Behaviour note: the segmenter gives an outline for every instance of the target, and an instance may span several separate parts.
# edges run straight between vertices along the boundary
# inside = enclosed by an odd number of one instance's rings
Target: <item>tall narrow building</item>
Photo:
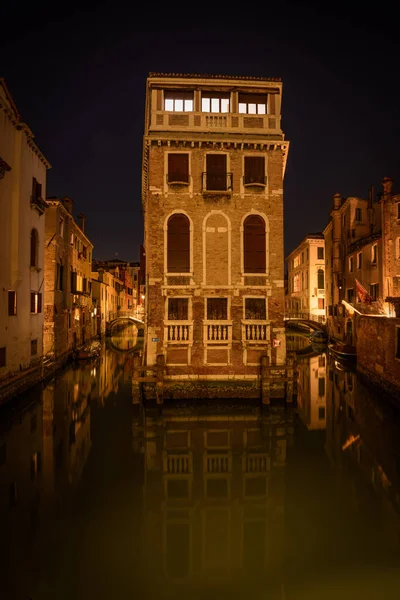
[[[283,373],[287,361],[283,318],[284,306],[283,182],[289,145],[281,129],[282,84],[280,80],[259,77],[165,74],[151,73],[147,79],[143,157],[143,203],[146,263],[146,336],[144,353],[145,367],[156,365],[164,367],[163,396],[222,396],[259,397],[262,389],[262,373],[268,373],[268,395],[281,397],[285,394]],[[279,380],[271,380],[272,366]]]

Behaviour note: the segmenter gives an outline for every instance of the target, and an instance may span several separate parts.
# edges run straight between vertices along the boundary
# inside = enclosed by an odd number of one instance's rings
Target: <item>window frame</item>
[[[169,215],[166,220],[165,229],[165,264],[164,266],[165,274],[171,276],[176,276],[180,275],[189,276],[192,274],[192,224],[187,214],[183,212],[178,211]],[[170,262],[170,256],[169,252],[170,248],[170,221],[179,217],[183,217],[187,220],[188,230],[188,244],[184,251],[187,253],[187,270],[170,270],[171,265]],[[182,238],[182,233],[175,232],[178,238]],[[182,251],[179,247],[177,252],[175,249],[175,254],[177,253],[181,255]]]
[[[267,223],[265,218],[261,215],[257,213],[251,213],[246,215],[243,221],[242,231],[243,265],[243,276],[256,275],[267,275],[268,271],[268,250]],[[249,254],[256,255],[257,253],[261,253],[261,250],[246,250],[246,244],[251,239],[253,240],[254,233],[250,234],[250,232],[246,233],[246,222],[255,218],[259,219],[263,224],[263,232],[262,236],[264,241],[262,250],[263,254],[263,260],[261,265],[255,271],[254,269],[250,270],[250,266],[255,267],[254,258],[249,259]],[[252,226],[248,224],[247,227]]]
[[[190,172],[190,152],[167,152],[166,167],[166,178],[168,185],[184,185],[186,186],[190,184],[191,175]],[[177,156],[186,157],[187,176],[186,180],[183,178],[175,178],[174,173],[170,178],[170,160],[178,160]],[[177,173],[180,177],[179,169],[176,169]]]
[[[8,316],[16,316],[17,314],[17,292],[14,290],[8,290]],[[12,305],[12,310],[10,310]]]
[[[238,114],[259,115],[265,115],[269,114],[268,112],[269,104],[268,99],[269,101],[268,93],[260,93],[238,92]],[[244,102],[240,100],[247,96],[249,98],[256,99],[257,95],[261,99],[265,99],[265,102]],[[249,106],[255,106],[255,111],[249,111]],[[259,111],[260,107],[264,107],[265,111]],[[241,107],[245,107],[245,110],[241,109]]]
[[[30,313],[31,315],[36,314],[41,314],[43,310],[42,296],[41,292],[30,291]],[[32,310],[32,307],[34,307],[34,310]]]
[[[32,228],[30,236],[30,267],[38,268],[39,250],[39,234],[36,228]]]
[[[362,251],[357,253],[357,270],[361,270],[363,265],[362,254],[363,254]]]
[[[230,300],[229,296],[206,296],[205,299],[205,319],[208,323],[208,321],[213,321],[217,322],[219,321],[230,322]],[[209,309],[208,305],[209,301],[214,301],[212,300],[220,301],[224,300],[226,304],[226,317],[216,318],[211,318],[209,314]]]
[[[200,104],[201,112],[207,114],[228,114],[231,112],[232,98],[230,92],[212,92],[201,91]],[[222,106],[221,101],[223,100],[227,100],[227,110],[221,110]],[[209,111],[204,107],[205,103],[208,99]],[[213,101],[214,103],[214,108],[218,102],[218,110],[213,110]]]
[[[258,186],[265,187],[267,183],[266,166],[266,159],[265,155],[245,155],[243,158],[243,186]],[[248,168],[249,174],[247,171],[246,165],[251,163],[252,160],[254,164],[256,161],[263,161],[262,169],[260,168],[258,169],[253,167],[253,174],[251,168]],[[261,176],[261,172],[263,173]]]
[[[190,112],[194,112],[194,91],[168,90],[163,90],[163,110],[166,112],[183,113]],[[175,103],[182,101],[182,108],[177,108]],[[166,104],[168,101],[172,103],[172,108],[167,108]],[[191,108],[188,108],[187,102],[191,102]],[[171,98],[167,97],[171,95]]]
[[[257,295],[253,295],[247,296],[247,295],[243,297],[243,320],[248,321],[256,321],[263,322],[268,321],[268,306],[267,297],[265,296]],[[259,318],[255,317],[251,318],[246,316],[246,301],[256,300],[263,301],[264,305],[265,313],[265,317],[263,318]]]

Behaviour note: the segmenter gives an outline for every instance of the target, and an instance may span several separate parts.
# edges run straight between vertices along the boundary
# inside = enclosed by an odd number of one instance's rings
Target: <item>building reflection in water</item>
[[[144,462],[143,505],[144,510],[142,535],[144,566],[150,567],[145,585],[155,586],[154,592],[162,593],[164,597],[173,592],[177,584],[184,585],[187,594],[200,591],[211,585],[226,584],[232,593],[236,585],[255,583],[261,579],[267,584],[272,584],[280,589],[282,577],[285,482],[284,472],[288,445],[292,444],[293,432],[292,415],[278,408],[263,413],[258,409],[224,405],[219,412],[211,407],[163,407],[160,413],[153,413],[148,409],[134,425],[134,449],[143,453]]]
[[[297,400],[299,414],[302,420],[309,430],[320,429],[325,429],[326,423],[326,356],[324,352],[309,358],[304,358],[298,361]]]

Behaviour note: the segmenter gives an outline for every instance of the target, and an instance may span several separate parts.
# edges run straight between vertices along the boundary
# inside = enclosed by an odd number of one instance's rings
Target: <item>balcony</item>
[[[214,343],[218,344],[225,343],[227,344],[232,342],[232,323],[225,321],[204,321],[204,338],[207,343]]]
[[[280,115],[257,114],[257,115],[237,113],[174,112],[158,110],[153,110],[151,114],[151,119],[150,130],[155,131],[180,131],[217,132],[233,132],[244,131],[267,134],[281,137],[280,119]]]
[[[228,474],[232,472],[232,459],[230,453],[225,452],[223,453],[210,453],[208,452],[203,455],[203,471],[208,474]]]
[[[264,321],[246,320],[242,322],[242,339],[247,342],[260,344],[268,344],[270,340],[269,329],[269,321]]]
[[[171,454],[169,453],[164,455],[164,473],[170,475],[189,475],[192,471],[192,459],[191,454]]]
[[[187,344],[192,342],[193,332],[192,322],[186,321],[174,321],[172,322],[168,322],[165,328],[166,332],[166,336],[165,337],[169,345],[170,344],[180,344],[185,343]]]
[[[43,215],[47,206],[47,204],[45,200],[40,196],[31,196],[30,201],[31,208],[32,208],[38,211],[39,215]]]
[[[233,189],[233,173],[218,173],[202,172],[202,194],[231,194]]]

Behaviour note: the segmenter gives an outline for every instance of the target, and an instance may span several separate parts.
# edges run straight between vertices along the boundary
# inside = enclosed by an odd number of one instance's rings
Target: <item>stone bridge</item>
[[[290,324],[296,325],[297,324],[306,326],[313,330],[320,330],[326,333],[327,329],[325,324],[315,320],[309,318],[285,317],[284,320],[286,328]]]
[[[120,321],[129,321],[136,325],[138,330],[138,337],[144,337],[144,322],[130,314],[121,314],[116,317],[110,321],[106,323],[106,331],[107,335],[111,335],[111,332],[114,325]]]

